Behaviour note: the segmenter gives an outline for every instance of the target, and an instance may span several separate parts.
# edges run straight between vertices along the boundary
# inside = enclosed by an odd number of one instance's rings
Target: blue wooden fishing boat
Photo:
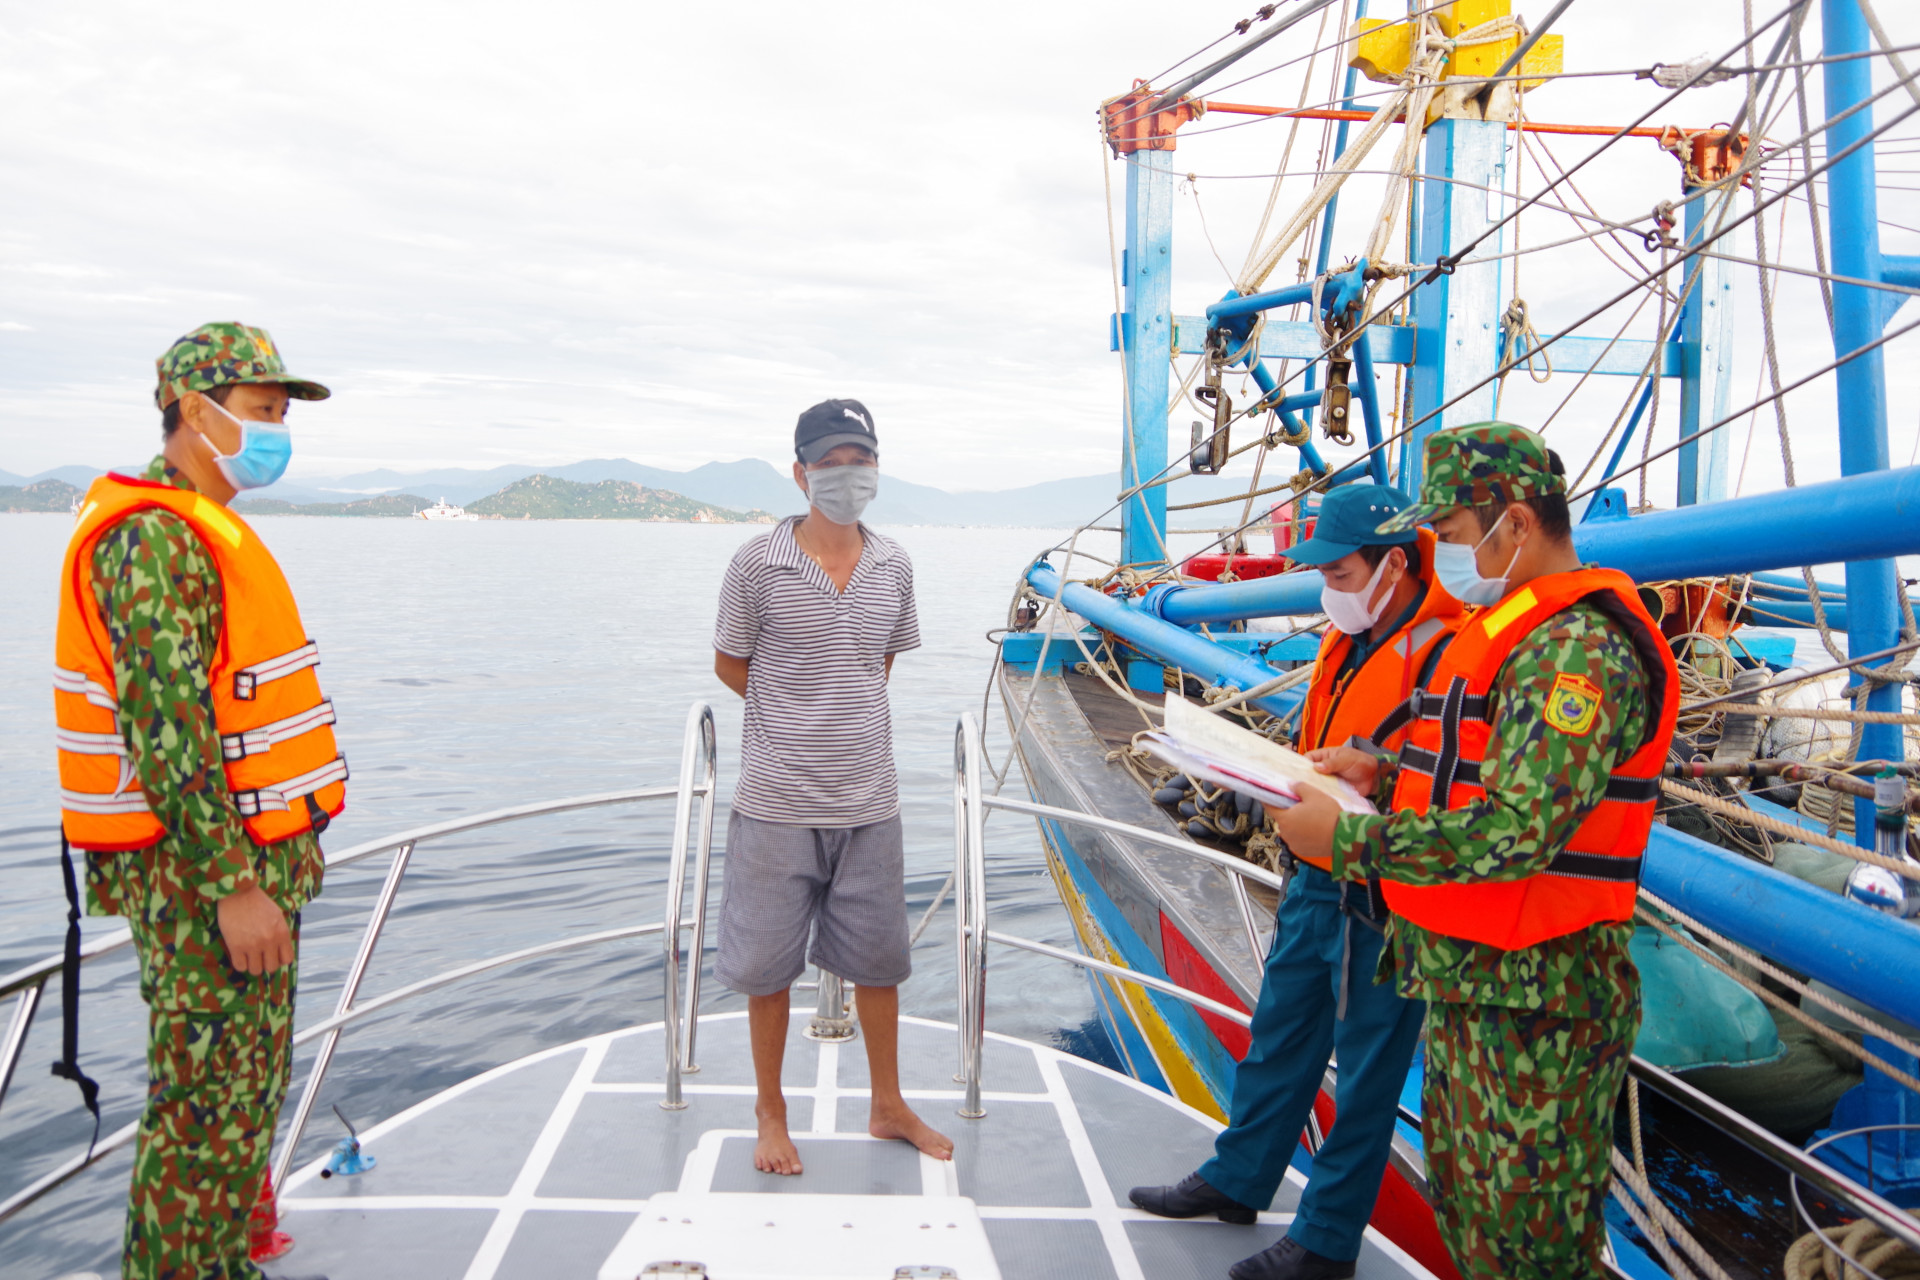
[[[1552,88],[1566,73],[1556,5],[1531,26],[1502,0],[1466,0],[1389,17],[1303,0],[1261,9],[1220,42],[1103,103],[1101,122],[1125,229],[1115,237],[1112,345],[1122,366],[1120,481],[1114,504],[1035,559],[1019,584],[996,675],[1011,744],[990,758],[989,788],[1020,785],[1039,821],[1053,875],[1077,928],[1103,1021],[1129,1073],[1220,1119],[1247,1033],[1227,1012],[1252,1008],[1273,926],[1275,847],[1243,795],[1197,789],[1133,748],[1165,696],[1233,705],[1257,728],[1284,739],[1314,650],[1320,578],[1286,560],[1328,489],[1362,478],[1417,489],[1424,441],[1435,429],[1496,418],[1509,375],[1547,371],[1601,430],[1550,429],[1570,468],[1581,558],[1632,575],[1672,643],[1689,688],[1644,876],[1636,953],[1647,997],[1609,1222],[1613,1268],[1631,1275],[1803,1275],[1874,1237],[1889,1256],[1920,1241],[1899,1205],[1920,1204],[1919,935],[1913,917],[1912,657],[1919,644],[1896,557],[1920,554],[1920,470],[1890,465],[1887,363],[1920,322],[1899,310],[1920,283],[1920,257],[1883,251],[1887,196],[1875,155],[1911,139],[1920,90],[1870,0],[1786,4],[1691,63],[1637,69],[1652,85],[1600,120],[1548,122]],[[1225,169],[1240,125],[1325,128],[1318,159],[1280,169],[1245,262],[1224,297],[1194,296],[1176,269],[1176,208]],[[1417,1059],[1401,1101],[1396,1150],[1373,1223],[1438,1274],[1451,1274],[1423,1199]],[[1551,250],[1613,253],[1619,289],[1590,285],[1530,309],[1518,291],[1519,263]],[[1782,281],[1814,281],[1827,308],[1829,356],[1784,373],[1774,323]],[[1825,397],[1838,431],[1838,477],[1795,484],[1785,397]],[[1747,493],[1731,438],[1758,419],[1779,431],[1786,486]],[[1649,211],[1580,187],[1600,159],[1654,170],[1673,186]],[[1210,98],[1265,62],[1302,71],[1299,106],[1265,107]],[[1733,119],[1687,126],[1690,92],[1731,77],[1744,87]],[[1178,252],[1221,261],[1219,206]],[[1645,472],[1670,458],[1675,486],[1663,508],[1647,500]],[[1536,141],[1584,136],[1586,155],[1542,164]],[[1314,59],[1334,62],[1339,88],[1315,103]],[[1295,1161],[1309,1169],[1330,1087]],[[1572,233],[1541,237],[1542,210],[1558,211]],[[1168,518],[1217,515],[1197,536]],[[1194,845],[1254,867],[1195,859]],[[1787,212],[1806,233],[1781,242]]]

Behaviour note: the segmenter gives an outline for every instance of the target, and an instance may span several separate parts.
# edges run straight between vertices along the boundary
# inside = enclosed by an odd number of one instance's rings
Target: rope
[[[1879,854],[1875,851],[1848,844],[1798,825],[1757,812],[1744,806],[1680,784],[1674,780],[1662,778],[1661,785],[1669,794],[1708,810],[1721,813],[1786,838],[1892,871],[1903,876],[1910,876],[1914,870],[1913,864]]]
[[[1810,1231],[1791,1246],[1783,1261],[1784,1280],[1866,1280],[1867,1275],[1892,1280],[1920,1275],[1920,1258],[1912,1254],[1901,1240],[1888,1236],[1869,1219],[1862,1219],[1834,1230],[1827,1237],[1840,1247],[1838,1253],[1822,1240],[1820,1231]]]
[[[1913,725],[1920,724],[1920,713],[1871,712],[1834,708],[1818,708],[1802,709],[1754,704],[1719,704],[1719,711],[1758,714],[1781,718],[1839,721],[1866,724],[1892,724]]]
[[[1666,1235],[1679,1247],[1707,1280],[1731,1280],[1727,1273],[1678,1221],[1651,1188],[1650,1183],[1614,1148],[1610,1153],[1612,1166],[1616,1181],[1615,1190],[1623,1183],[1629,1188]],[[1682,1265],[1675,1273],[1676,1277],[1689,1273]],[[1678,1261],[1669,1253],[1663,1252],[1670,1263]]]

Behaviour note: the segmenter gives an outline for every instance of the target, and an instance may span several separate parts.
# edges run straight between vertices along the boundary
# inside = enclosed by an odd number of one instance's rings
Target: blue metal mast
[[[1677,451],[1678,505],[1720,501],[1726,497],[1728,432],[1716,431],[1705,439],[1705,466],[1701,465],[1701,443],[1689,439],[1726,416],[1729,406],[1733,322],[1732,265],[1724,259],[1697,255],[1685,276],[1687,284],[1679,329],[1682,352],[1681,439],[1688,441]],[[1686,246],[1692,247],[1709,241],[1723,202],[1717,192],[1689,186],[1684,218]]]
[[[1410,421],[1419,424],[1408,434],[1401,488],[1413,493],[1419,484],[1426,436],[1442,428],[1493,419],[1496,386],[1490,379],[1500,359],[1501,261],[1466,263],[1417,290],[1411,299],[1417,346],[1410,376]],[[1434,263],[1472,243],[1497,221],[1500,195],[1505,186],[1507,121],[1443,118],[1427,128],[1424,170],[1433,180],[1422,183],[1419,261]],[[1475,252],[1491,257],[1503,252],[1503,232],[1486,237]],[[1440,407],[1480,383],[1479,387],[1443,411]]]
[[[1863,144],[1830,167],[1827,174],[1832,271],[1839,276],[1872,281],[1881,277],[1874,148],[1866,138],[1873,127],[1871,106],[1834,121],[1826,130],[1827,156],[1837,156],[1858,142]],[[1836,373],[1841,474],[1849,477],[1889,467],[1884,349],[1877,347],[1840,366]],[[1869,30],[1856,0],[1822,0],[1823,54],[1834,59],[1823,67],[1825,110],[1831,120],[1871,97],[1871,57],[1872,42]],[[1856,654],[1880,651],[1899,642],[1898,573],[1892,559],[1877,559],[1846,564],[1849,651]],[[1878,289],[1833,282],[1833,347],[1838,357],[1881,337],[1885,318]],[[1901,725],[1863,724],[1858,759],[1900,760],[1904,749]],[[1874,805],[1864,797],[1855,801],[1855,840],[1870,848],[1874,839]],[[1900,686],[1881,684],[1866,695],[1866,710],[1892,712],[1901,710]]]
[[[1122,491],[1158,476],[1167,464],[1167,408],[1172,337],[1171,288],[1172,207],[1174,187],[1171,150],[1145,149],[1127,153],[1125,253],[1123,259],[1124,298],[1119,330],[1124,355],[1127,392],[1123,409]],[[1122,510],[1121,564],[1159,563],[1164,560],[1163,540],[1166,523],[1166,489],[1162,484],[1129,498]]]

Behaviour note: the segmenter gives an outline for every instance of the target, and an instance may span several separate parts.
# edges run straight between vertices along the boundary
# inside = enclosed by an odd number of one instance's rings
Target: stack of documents
[[[1166,695],[1164,729],[1143,734],[1139,740],[1141,747],[1193,778],[1252,795],[1264,804],[1286,808],[1298,802],[1302,787],[1313,787],[1325,792],[1351,813],[1373,814],[1376,807],[1344,780],[1318,772],[1307,757],[1187,701],[1175,693]]]

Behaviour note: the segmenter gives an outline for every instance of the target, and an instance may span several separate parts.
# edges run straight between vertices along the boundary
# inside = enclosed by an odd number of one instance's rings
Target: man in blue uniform
[[[1372,886],[1335,881],[1322,863],[1298,860],[1279,913],[1251,1030],[1252,1042],[1235,1075],[1230,1126],[1217,1137],[1214,1158],[1175,1186],[1133,1188],[1131,1202],[1149,1212],[1179,1219],[1213,1213],[1226,1222],[1251,1223],[1274,1199],[1335,1051],[1337,1055],[1336,1122],[1314,1156],[1312,1176],[1289,1232],[1271,1247],[1232,1266],[1232,1280],[1335,1280],[1354,1275],[1362,1237],[1380,1188],[1399,1100],[1425,1008],[1372,981],[1387,915]],[[1433,582],[1432,534],[1412,531],[1381,535],[1376,526],[1410,505],[1403,493],[1385,486],[1355,483],[1326,495],[1313,537],[1289,554],[1295,561],[1323,569],[1323,608],[1330,618],[1306,702],[1298,745],[1303,751],[1368,736],[1418,682],[1423,668],[1461,614],[1460,604]]]

